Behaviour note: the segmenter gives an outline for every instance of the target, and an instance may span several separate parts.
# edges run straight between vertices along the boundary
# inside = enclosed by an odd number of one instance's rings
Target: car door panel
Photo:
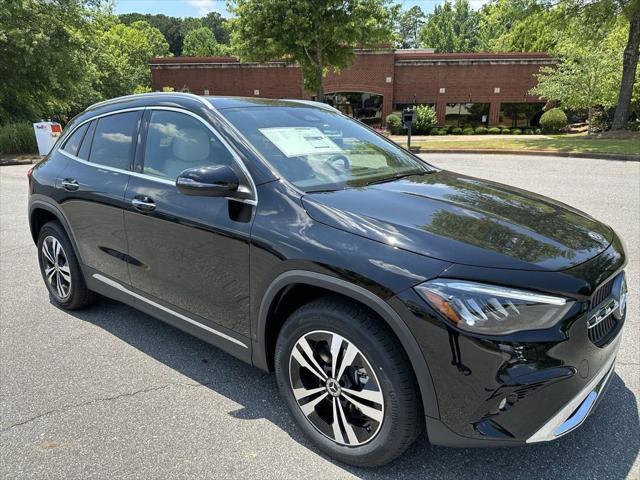
[[[202,165],[231,155],[220,151],[216,139],[208,131],[211,127],[194,125],[193,120],[179,117],[172,123],[171,116],[164,113],[155,115],[166,118],[155,121],[154,112],[148,114],[150,120],[143,161],[147,167],[131,178],[125,196],[127,204],[124,219],[129,245],[129,254],[134,260],[129,266],[132,287],[203,318],[213,325],[217,324],[245,336],[249,336],[249,244],[253,205],[228,198],[184,195],[176,188],[174,176],[202,154]],[[206,156],[199,147],[177,147],[171,138],[153,129],[157,126],[164,132],[173,130],[186,131],[191,141],[203,141],[204,133],[210,135]],[[201,166],[196,162],[191,166]]]
[[[60,152],[71,159],[60,176],[57,187],[60,194],[60,206],[72,229],[83,264],[118,280],[129,283],[129,274],[126,261],[128,249],[123,217],[124,195],[130,177],[128,169],[131,163],[137,142],[137,132],[142,111],[117,113],[92,121],[88,127],[81,145],[74,146],[74,150],[66,151],[64,147]],[[114,166],[108,165],[114,160]]]

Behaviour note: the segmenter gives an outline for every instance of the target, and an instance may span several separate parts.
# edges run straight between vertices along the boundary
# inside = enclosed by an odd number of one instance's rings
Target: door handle
[[[61,185],[65,190],[70,191],[77,191],[79,188],[79,184],[76,180],[67,178],[66,178],[61,181]]]
[[[135,209],[143,213],[147,213],[153,211],[156,207],[156,205],[152,199],[148,197],[144,196],[136,196],[130,201]]]

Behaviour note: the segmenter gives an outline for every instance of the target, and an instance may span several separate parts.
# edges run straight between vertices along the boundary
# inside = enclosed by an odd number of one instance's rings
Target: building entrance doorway
[[[382,114],[383,96],[377,94],[362,92],[337,92],[333,93],[329,93],[325,95],[325,102],[341,111],[343,113],[353,117],[369,125],[381,125],[382,121]]]

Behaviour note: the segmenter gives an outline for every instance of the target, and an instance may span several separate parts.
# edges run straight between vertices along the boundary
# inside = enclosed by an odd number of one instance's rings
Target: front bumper
[[[591,382],[558,412],[541,428],[525,442],[530,443],[535,443],[553,440],[572,431],[581,425],[596,406],[602,395],[606,390],[614,370],[617,351],[612,357]]]
[[[611,380],[624,322],[623,317],[603,342],[594,342],[587,325],[591,312],[587,306],[577,308],[575,314],[552,329],[494,338],[458,332],[444,321],[414,291],[408,290],[397,296],[393,306],[402,316],[416,337],[429,367],[438,404],[439,418],[426,417],[428,437],[433,444],[451,446],[489,446],[520,445],[553,440],[570,432],[581,425],[597,405]]]

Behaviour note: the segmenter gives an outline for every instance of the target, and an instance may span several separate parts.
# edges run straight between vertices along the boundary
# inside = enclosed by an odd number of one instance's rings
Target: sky
[[[140,13],[149,13],[154,14],[159,13],[171,16],[186,17],[198,17],[203,16],[212,11],[220,12],[225,17],[229,15],[226,9],[226,0],[116,0],[115,7],[115,12],[119,14],[135,12]],[[444,2],[444,0],[403,0],[398,2],[402,4],[405,10],[417,4],[426,13],[430,13],[436,5]],[[478,8],[488,0],[470,0],[469,2],[473,8]]]

